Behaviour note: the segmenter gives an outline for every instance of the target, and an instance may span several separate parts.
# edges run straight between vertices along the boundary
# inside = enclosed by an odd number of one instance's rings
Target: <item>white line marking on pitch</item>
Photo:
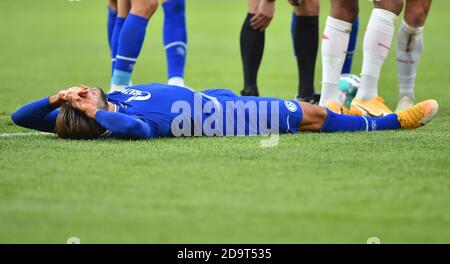
[[[0,137],[8,137],[25,136],[44,135],[49,135],[53,133],[39,132],[18,132],[16,133],[0,133]]]

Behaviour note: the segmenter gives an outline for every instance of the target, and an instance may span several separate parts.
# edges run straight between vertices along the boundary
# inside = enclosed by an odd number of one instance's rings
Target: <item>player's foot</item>
[[[180,77],[173,77],[168,80],[168,85],[172,85],[176,86],[185,87],[184,79]]]
[[[343,114],[342,107],[342,105],[336,101],[332,100],[329,100],[326,105],[327,108],[331,111],[338,114]]]
[[[398,102],[397,107],[395,112],[397,113],[401,111],[412,107],[413,105],[414,107],[414,98],[409,96],[403,96]]]
[[[241,93],[242,96],[259,96],[258,88],[255,86],[251,86],[253,87],[247,87],[242,90]]]
[[[429,123],[437,113],[439,108],[439,103],[435,100],[426,100],[408,109],[398,112],[397,117],[398,115],[398,120],[403,129],[408,129],[417,128],[425,125]]]
[[[298,95],[294,98],[299,102],[304,102],[312,104],[318,105],[320,100],[320,94],[315,93],[315,94],[306,97],[302,97]]]
[[[412,129],[420,127],[429,123],[436,114],[437,114],[439,106],[436,100],[426,100],[408,109],[400,111],[397,115],[398,115],[398,120],[401,125],[401,129]]]
[[[329,100],[327,103],[327,108],[331,111],[335,113],[342,114],[357,116],[362,116],[363,114],[360,110],[355,107],[351,106],[349,110],[345,105],[341,104],[336,101],[332,100]]]
[[[375,98],[367,100],[359,100],[355,98],[352,102],[351,105],[363,113],[364,116],[381,117],[390,114],[392,114],[392,111],[384,104],[384,100],[380,97],[375,97]]]

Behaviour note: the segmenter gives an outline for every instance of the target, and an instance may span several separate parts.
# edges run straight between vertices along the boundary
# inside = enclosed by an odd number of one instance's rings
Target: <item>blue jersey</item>
[[[149,84],[127,87],[107,95],[108,101],[116,105],[116,111],[143,120],[152,128],[152,137],[174,136],[211,135],[221,136],[226,135],[249,135],[265,133],[296,133],[302,118],[302,112],[299,104],[294,100],[285,101],[280,99],[260,97],[245,97],[236,95],[232,91],[224,89],[212,89],[198,92],[182,87],[153,83]]]
[[[241,135],[296,133],[302,118],[302,111],[298,102],[294,100],[283,100],[274,98],[238,96],[229,90],[223,89],[212,89],[198,92],[182,87],[154,83],[152,84],[130,86],[106,95],[109,102],[115,105],[115,111],[98,110],[95,117],[96,121],[106,129],[104,137],[135,138],[150,138],[172,136],[199,136],[203,135],[212,136]],[[59,110],[50,105],[47,97],[21,107],[11,116],[15,123],[25,127],[47,132],[54,132],[55,123]]]

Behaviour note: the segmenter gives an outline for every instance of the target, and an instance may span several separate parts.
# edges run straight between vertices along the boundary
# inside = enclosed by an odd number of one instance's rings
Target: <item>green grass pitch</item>
[[[239,138],[182,138],[145,141],[65,141],[50,135],[10,136],[10,133],[30,131],[12,125],[10,114],[21,105],[31,100],[40,98],[72,85],[86,84],[107,87],[110,73],[109,52],[106,39],[106,0],[72,2],[64,0],[20,0],[0,2],[0,243],[65,243],[68,237],[76,236],[84,243],[363,243],[370,237],[379,237],[382,243],[450,243],[450,62],[448,24],[449,1],[434,1],[425,31],[425,48],[419,68],[416,96],[418,100],[436,98],[440,104],[440,113],[430,125],[414,131],[359,133],[282,135],[278,147],[260,148],[261,137]],[[239,48],[240,27],[245,15],[246,1],[187,0],[189,47],[186,81],[188,85],[198,90],[214,87],[227,87],[237,92],[241,89],[242,78]],[[277,14],[266,35],[266,48],[259,79],[261,92],[265,95],[291,99],[296,93],[297,77],[290,36],[290,8],[285,1],[278,1]],[[166,82],[166,68],[162,40],[162,8],[149,24],[146,40],[133,77],[133,83]],[[395,42],[382,73],[380,92],[390,107],[394,109],[397,99],[395,50]],[[362,39],[372,3],[361,0],[361,27],[354,66],[355,74],[361,69]],[[322,1],[321,33],[329,10],[329,1]],[[321,73],[319,56],[315,86],[320,87]]]

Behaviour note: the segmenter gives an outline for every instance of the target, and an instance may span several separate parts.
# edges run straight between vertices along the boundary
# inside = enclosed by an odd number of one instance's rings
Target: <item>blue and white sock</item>
[[[115,25],[115,21],[117,16],[117,12],[112,9],[111,6],[108,6],[108,10],[107,29],[107,33],[108,41],[110,49],[112,48],[111,43],[111,41]]]
[[[354,22],[352,26],[347,53],[345,61],[343,66],[342,73],[345,74],[350,74],[351,72],[352,65],[354,52],[356,47],[358,33],[359,27],[359,15]]]
[[[401,126],[398,120],[398,116],[396,114],[392,114],[379,118],[375,118],[363,116],[353,116],[347,115],[337,114],[327,109],[328,114],[325,122],[320,132],[342,132],[365,131],[388,130],[397,130],[401,128]]]
[[[111,81],[112,86],[127,86],[130,82],[133,69],[141,50],[144,40],[149,19],[130,13],[127,17],[119,36],[117,53],[115,57],[114,69]]]
[[[119,37],[124,23],[125,22],[125,18],[120,17],[116,17],[115,21],[114,26],[111,37],[111,53],[112,69],[111,74],[114,69],[115,58],[117,53]]]
[[[169,84],[179,85],[184,86],[184,70],[186,61],[187,47],[187,34],[185,12],[185,0],[169,0],[163,4],[164,14],[164,20],[163,37],[164,47],[166,52],[168,76]]]

